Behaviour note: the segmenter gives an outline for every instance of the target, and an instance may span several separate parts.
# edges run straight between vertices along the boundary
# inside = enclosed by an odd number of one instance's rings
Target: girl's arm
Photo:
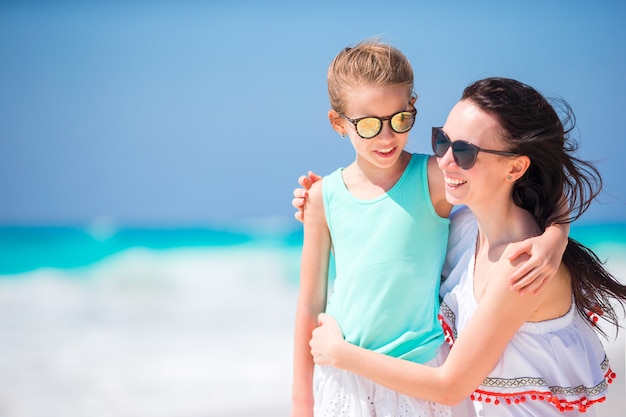
[[[325,310],[327,293],[327,281],[330,247],[330,234],[325,220],[321,189],[322,182],[320,181],[309,190],[309,198],[304,208],[306,212],[306,220],[304,224],[304,239],[301,260],[300,287],[296,313],[296,318],[294,348],[294,374],[292,394],[292,416],[313,416],[313,392],[312,388],[313,370],[313,361],[308,344],[313,330],[317,325],[317,316]]]
[[[453,207],[453,205],[448,202],[446,198],[444,175],[437,163],[437,160],[435,156],[430,156],[428,160],[428,183],[431,202],[436,212],[440,217],[447,218],[449,217]]]
[[[339,329],[328,315],[320,315],[321,326],[314,331],[314,336],[311,342],[311,351],[317,363],[332,366],[354,372],[400,393],[444,404],[453,405],[468,397],[488,375],[499,359],[506,346],[522,324],[527,320],[540,303],[543,296],[522,295],[516,291],[510,291],[508,283],[504,278],[490,284],[483,296],[474,314],[455,342],[445,363],[438,368],[434,368],[369,351],[350,344],[344,340]],[[505,277],[510,273],[509,269],[498,275]]]
[[[530,254],[530,259],[519,267],[509,278],[511,285],[511,289],[526,293],[538,294],[547,284],[557,271],[568,243],[569,224],[555,224],[546,228],[542,235],[524,240],[515,244],[514,252],[509,256],[511,260],[522,254]]]
[[[556,274],[567,246],[570,227],[569,223],[554,223],[546,228],[543,234],[511,245],[509,260],[513,260],[526,252],[531,258],[519,267],[509,278],[512,289],[525,293],[538,294]],[[563,195],[557,217],[565,217],[568,213],[568,206],[567,199]]]

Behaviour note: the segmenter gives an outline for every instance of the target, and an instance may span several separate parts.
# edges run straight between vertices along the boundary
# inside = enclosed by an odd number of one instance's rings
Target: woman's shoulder
[[[476,243],[476,239],[478,227],[473,213],[466,206],[460,206],[455,208],[450,217],[449,233],[446,257],[446,262],[452,269],[467,253],[473,253]]]
[[[461,206],[454,209],[450,217],[450,229],[445,261],[442,270],[442,275],[445,281],[441,289],[442,293],[447,293],[458,283],[473,255],[476,243],[477,230],[477,225],[475,217],[467,207]]]
[[[465,206],[456,206],[453,210],[450,216],[450,243],[455,244],[468,240],[467,237],[474,236],[477,229],[477,223],[473,214],[469,208]],[[472,244],[476,243],[472,239]]]

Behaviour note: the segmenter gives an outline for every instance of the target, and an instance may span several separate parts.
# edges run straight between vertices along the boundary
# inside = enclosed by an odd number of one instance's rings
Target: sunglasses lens
[[[460,141],[453,142],[453,156],[456,163],[459,167],[466,170],[472,168],[475,163],[478,151],[476,147],[468,143]]]
[[[375,136],[380,132],[381,128],[381,122],[378,118],[369,117],[360,120],[356,126],[357,131],[361,137],[366,138],[371,138]]]
[[[443,157],[451,146],[454,160],[459,167],[466,170],[472,168],[476,161],[478,150],[474,145],[463,141],[459,141],[451,142],[450,140],[443,130],[439,128],[433,128],[432,135],[432,148],[433,152],[436,157]]]
[[[447,151],[451,143],[450,141],[443,131],[437,128],[433,129],[432,142],[432,149],[436,157],[443,157]]]
[[[408,131],[412,128],[415,121],[415,115],[411,112],[406,111],[402,112],[396,114],[391,118],[390,123],[393,130],[398,133],[404,133]]]

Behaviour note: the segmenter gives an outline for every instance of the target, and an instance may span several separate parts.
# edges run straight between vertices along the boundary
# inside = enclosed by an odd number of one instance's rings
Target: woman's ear
[[[515,157],[511,162],[506,176],[507,180],[514,182],[521,178],[530,166],[531,162],[529,157],[525,155],[520,155],[522,156]]]
[[[341,135],[344,136],[347,134],[343,121],[343,119],[339,114],[337,111],[331,109],[328,113],[328,117],[331,125],[334,130]]]

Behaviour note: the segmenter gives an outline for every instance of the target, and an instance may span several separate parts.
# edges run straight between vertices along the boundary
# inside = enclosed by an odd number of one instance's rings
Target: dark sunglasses
[[[361,138],[366,139],[370,139],[376,136],[381,132],[384,120],[389,120],[390,126],[393,131],[397,133],[403,133],[407,132],[413,127],[416,117],[417,109],[413,106],[412,110],[398,112],[390,116],[380,118],[371,116],[355,119],[350,118],[341,113],[338,114],[354,125],[356,131]]]
[[[482,149],[466,141],[460,140],[452,142],[446,133],[439,127],[432,127],[432,148],[436,157],[443,157],[451,146],[452,148],[453,157],[456,164],[461,168],[465,170],[471,169],[474,165],[476,161],[478,153],[482,152],[505,156],[518,156],[519,154],[503,151],[499,151],[486,149]]]

